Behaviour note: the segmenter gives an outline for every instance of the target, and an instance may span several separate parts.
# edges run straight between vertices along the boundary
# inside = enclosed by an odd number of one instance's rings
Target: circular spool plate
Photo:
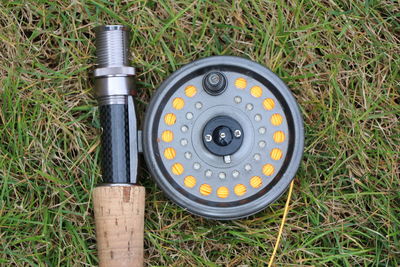
[[[195,61],[174,72],[158,89],[147,110],[143,136],[143,146],[146,162],[155,180],[168,197],[185,209],[195,214],[214,219],[233,219],[245,217],[262,210],[284,193],[293,178],[299,166],[303,152],[304,136],[302,117],[297,104],[289,89],[275,74],[265,67],[247,59],[227,56],[214,56]],[[241,146],[231,155],[223,157],[210,152],[204,144],[203,130],[210,121],[219,116],[230,117],[240,124],[243,131]],[[203,87],[203,79],[209,72],[221,72],[226,79],[226,87],[220,95],[208,94]]]

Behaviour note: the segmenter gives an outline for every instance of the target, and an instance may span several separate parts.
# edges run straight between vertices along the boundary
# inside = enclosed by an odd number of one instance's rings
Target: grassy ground
[[[252,59],[269,67],[285,80],[297,98],[304,115],[306,131],[306,148],[303,162],[295,183],[291,206],[276,259],[276,265],[353,266],[398,266],[400,262],[400,211],[399,174],[400,127],[399,64],[400,42],[399,1],[360,1],[250,1],[117,1],[113,5],[104,0],[72,1],[11,1],[1,0],[0,10],[0,266],[81,266],[97,264],[90,191],[99,180],[99,121],[90,78],[94,60],[93,27],[100,23],[123,23],[133,27],[132,58],[138,69],[139,88],[138,107],[141,115],[158,85],[177,68],[196,59],[212,55],[236,55]],[[142,165],[142,180],[148,191],[145,224],[146,263],[150,265],[197,266],[261,266],[268,262],[276,239],[285,201],[285,196],[261,213],[244,220],[229,222],[208,221],[191,215],[169,202],[149,178],[146,168]]]

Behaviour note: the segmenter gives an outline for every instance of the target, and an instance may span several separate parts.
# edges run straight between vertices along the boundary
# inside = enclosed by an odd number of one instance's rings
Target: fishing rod
[[[134,101],[135,87],[135,68],[129,66],[129,30],[126,26],[114,25],[108,25],[95,28],[96,38],[97,66],[94,72],[95,84],[95,93],[99,106],[100,120],[102,129],[101,142],[101,166],[103,182],[94,189],[93,196],[98,254],[100,266],[120,267],[125,266],[143,266],[143,240],[145,191],[144,187],[137,184],[138,154],[137,127]]]

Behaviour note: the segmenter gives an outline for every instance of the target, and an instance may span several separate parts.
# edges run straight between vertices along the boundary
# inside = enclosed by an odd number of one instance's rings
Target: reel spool
[[[303,152],[304,134],[302,118],[296,102],[286,85],[270,70],[252,61],[237,57],[223,56],[214,56],[195,61],[183,67],[174,73],[161,85],[152,99],[147,111],[143,133],[143,151],[149,169],[157,183],[167,196],[180,206],[195,214],[209,218],[223,220],[245,217],[262,210],[284,193],[294,176],[299,166]]]

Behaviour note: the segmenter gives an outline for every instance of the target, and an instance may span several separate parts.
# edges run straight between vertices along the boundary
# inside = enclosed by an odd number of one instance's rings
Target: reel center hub
[[[216,155],[220,156],[224,156],[231,155],[237,151],[241,147],[243,140],[243,130],[241,126],[237,121],[232,118],[228,116],[217,116],[207,122],[203,130],[203,142],[208,151]]]
[[[229,145],[232,141],[233,134],[230,128],[226,126],[220,126],[215,129],[212,136],[215,143],[220,146],[225,146]]]

